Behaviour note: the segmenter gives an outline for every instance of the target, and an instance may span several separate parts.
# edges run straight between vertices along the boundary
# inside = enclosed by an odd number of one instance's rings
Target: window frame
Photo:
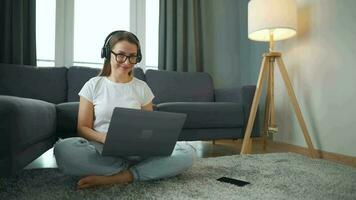
[[[55,55],[54,66],[64,66],[68,67],[73,66],[74,62],[74,8],[75,2],[66,0],[56,0],[55,30]],[[130,0],[130,31],[136,34],[140,40],[141,50],[143,57],[142,61],[136,65],[144,70],[146,68],[153,69],[158,67],[156,66],[145,66],[146,32],[146,0]],[[101,64],[99,63],[75,62],[80,63],[87,64],[86,66],[96,67],[94,66]],[[37,62],[42,60],[38,59]],[[98,50],[98,54],[101,52]]]

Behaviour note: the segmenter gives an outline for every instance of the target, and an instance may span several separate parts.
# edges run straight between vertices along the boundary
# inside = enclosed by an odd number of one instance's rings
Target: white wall
[[[325,151],[347,155],[356,156],[356,14],[355,10],[356,6],[356,0],[298,0],[298,36],[288,40],[277,43],[276,50],[283,52],[283,58],[309,131],[315,148]],[[280,131],[274,136],[275,140],[306,147],[305,141],[287,94],[278,69],[276,68],[275,92],[277,123]]]

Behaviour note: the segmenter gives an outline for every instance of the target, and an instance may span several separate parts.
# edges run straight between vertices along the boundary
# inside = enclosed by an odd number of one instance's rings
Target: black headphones
[[[124,34],[128,34],[128,37],[133,39],[136,43],[138,47],[137,48],[137,63],[139,63],[142,59],[142,55],[140,45],[140,43],[137,37],[137,36],[132,33],[127,31],[120,30],[118,31],[114,31],[109,34],[105,39],[104,46],[102,47],[101,54],[101,58],[110,59],[111,49],[110,44],[109,42],[114,34],[120,34],[120,35]]]

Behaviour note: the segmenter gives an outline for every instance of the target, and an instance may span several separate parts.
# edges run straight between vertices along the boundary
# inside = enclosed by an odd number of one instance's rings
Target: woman
[[[145,82],[133,77],[132,71],[135,64],[141,61],[142,58],[139,41],[135,35],[126,31],[114,31],[107,36],[102,51],[102,55],[105,59],[103,68],[98,77],[91,78],[83,87],[79,93],[80,98],[77,129],[79,137],[69,138],[60,140],[55,144],[54,151],[58,166],[61,171],[66,174],[80,176],[84,176],[78,181],[77,186],[80,189],[101,185],[118,184],[126,184],[135,181],[140,181],[160,179],[177,175],[188,169],[192,166],[194,154],[191,147],[183,148],[181,144],[177,144],[171,156],[167,157],[155,157],[144,159],[129,157],[122,158],[116,157],[107,157],[101,156],[102,147],[105,141],[112,113],[115,107],[122,107],[152,111],[152,100],[154,97],[153,93]]]

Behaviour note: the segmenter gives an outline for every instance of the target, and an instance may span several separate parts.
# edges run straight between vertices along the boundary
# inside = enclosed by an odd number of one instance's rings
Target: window
[[[128,30],[134,32],[140,39],[144,60],[138,65],[143,68],[157,68],[158,58],[158,28],[159,0],[150,0],[146,6],[146,0],[103,0],[99,1],[89,0],[76,0],[72,1],[60,0],[37,0],[37,58],[37,62],[38,66],[70,66],[74,65],[79,66],[98,67],[102,67],[103,60],[100,56],[105,37],[111,32],[115,30]]]
[[[101,54],[101,49],[103,46],[105,38],[108,34],[114,30],[130,30],[130,2],[127,0],[103,0],[97,1],[79,0],[75,0],[74,13],[74,57],[73,55],[74,65],[90,65],[94,66],[97,65],[102,66],[103,60],[100,56]]]
[[[146,56],[146,69],[150,68],[157,69],[158,65],[158,34],[159,26],[158,28],[159,22],[159,0],[150,0],[148,5],[147,3],[146,6],[146,31],[145,29],[146,37],[146,50],[145,48]]]
[[[54,0],[36,0],[36,39],[37,53],[37,66],[55,66],[55,15],[56,9],[55,11],[56,5],[55,7],[56,1]]]

